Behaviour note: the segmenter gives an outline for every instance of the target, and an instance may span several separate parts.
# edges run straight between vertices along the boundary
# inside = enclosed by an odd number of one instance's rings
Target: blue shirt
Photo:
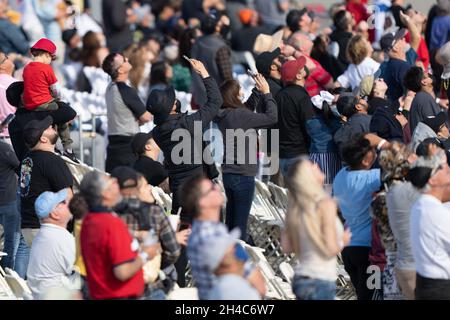
[[[441,47],[450,40],[450,15],[446,15],[444,16],[437,16],[433,21],[430,36],[430,50],[437,49]]]
[[[352,235],[349,246],[358,246],[371,247],[371,226],[370,205],[373,197],[373,193],[379,190],[381,186],[381,182],[380,169],[350,171],[348,167],[344,167],[336,176],[333,185],[333,195],[337,198],[339,207],[345,220],[345,225],[350,228]]]

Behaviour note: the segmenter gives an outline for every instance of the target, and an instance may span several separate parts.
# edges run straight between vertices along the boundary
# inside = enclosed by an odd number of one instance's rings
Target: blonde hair
[[[147,49],[143,46],[139,47],[135,47],[130,53],[129,56],[129,60],[130,64],[134,67],[130,70],[130,72],[129,76],[131,84],[136,88],[138,87],[141,82],[141,81],[144,76],[145,64],[147,52]]]
[[[354,35],[350,40],[347,46],[347,49],[346,54],[351,63],[358,65],[367,57],[369,53],[368,42],[362,35]]]
[[[326,255],[328,251],[326,245],[324,238],[322,237],[321,214],[319,207],[320,201],[328,197],[323,187],[311,173],[309,164],[312,163],[305,157],[303,157],[291,167],[286,184],[289,191],[288,209],[286,215],[286,229],[289,242],[295,254],[299,255],[300,251],[300,244],[299,244],[301,225],[303,225],[307,231],[308,235],[312,242],[319,250],[322,254]]]

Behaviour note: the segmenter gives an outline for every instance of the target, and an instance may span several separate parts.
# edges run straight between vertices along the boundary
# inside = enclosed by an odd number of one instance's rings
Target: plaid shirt
[[[216,54],[216,62],[220,73],[224,81],[233,79],[232,67],[231,58],[231,54],[230,49],[226,46],[224,46],[218,50]]]
[[[214,274],[208,271],[208,267],[205,263],[205,258],[203,254],[205,246],[209,246],[212,238],[217,237],[222,237],[228,233],[227,227],[222,223],[210,221],[201,221],[195,220],[192,225],[192,231],[189,238],[187,249],[187,253],[190,263],[193,278],[195,285],[198,290],[198,296],[200,300],[206,300],[217,278]],[[244,267],[244,276],[246,277],[254,270],[255,266],[248,260]]]
[[[180,255],[181,248],[176,239],[175,233],[171,226],[170,222],[160,205],[150,204],[148,208],[149,208],[150,223],[151,227],[155,232],[159,239],[162,249],[161,270],[175,263]],[[137,230],[137,221],[130,215],[125,215],[126,222],[130,230]],[[153,288],[162,288],[162,281],[158,279],[155,283],[149,284]]]

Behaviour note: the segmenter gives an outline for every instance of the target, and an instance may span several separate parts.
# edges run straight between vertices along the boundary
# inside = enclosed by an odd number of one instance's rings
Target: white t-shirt
[[[359,65],[350,64],[347,69],[342,75],[337,78],[337,80],[341,85],[342,87],[347,88],[351,87],[352,90],[359,86],[363,77],[370,75],[374,75],[381,65],[370,57],[366,57]]]
[[[30,288],[35,299],[42,299],[49,288],[54,287],[67,287],[70,277],[72,273],[76,255],[75,244],[75,239],[66,229],[52,224],[44,223],[41,227],[33,242],[31,250],[27,273],[27,283]]]
[[[450,210],[446,207],[437,199],[430,195],[421,195],[411,209],[411,237],[412,249],[415,261],[416,270],[421,276],[432,279],[450,280]]]

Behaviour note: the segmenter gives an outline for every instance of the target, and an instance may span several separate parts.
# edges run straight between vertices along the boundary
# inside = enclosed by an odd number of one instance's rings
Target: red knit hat
[[[56,57],[56,45],[50,40],[45,38],[41,38],[40,40],[36,42],[34,46],[31,47],[31,49],[36,49],[45,51],[51,54],[53,59],[54,58]]]
[[[281,68],[281,78],[283,82],[291,82],[293,81],[300,70],[305,67],[307,61],[305,57],[301,56],[296,60],[291,60],[284,63]]]

